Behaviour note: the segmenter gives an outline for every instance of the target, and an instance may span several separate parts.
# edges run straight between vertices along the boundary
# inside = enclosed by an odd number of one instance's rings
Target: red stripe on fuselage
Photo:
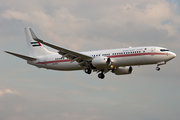
[[[167,55],[167,53],[136,53],[132,54],[126,54],[116,55],[106,56],[110,58],[121,57],[128,57],[135,56],[148,55]]]
[[[132,54],[126,54],[116,55],[106,56],[110,58],[123,57],[129,57],[136,56],[149,55],[167,55],[167,53],[136,53]],[[69,62],[72,60],[68,59],[64,59],[66,60],[57,60],[51,61],[39,62],[36,64],[45,64],[54,63],[65,62]],[[105,56],[104,55],[104,57],[105,57]]]

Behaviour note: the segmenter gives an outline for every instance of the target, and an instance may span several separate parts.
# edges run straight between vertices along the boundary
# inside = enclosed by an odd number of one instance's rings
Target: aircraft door
[[[154,56],[155,48],[151,48],[151,56]]]

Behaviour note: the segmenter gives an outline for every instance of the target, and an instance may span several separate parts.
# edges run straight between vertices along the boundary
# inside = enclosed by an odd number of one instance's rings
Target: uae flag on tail
[[[31,44],[33,47],[37,46],[41,46],[40,42],[31,42]]]

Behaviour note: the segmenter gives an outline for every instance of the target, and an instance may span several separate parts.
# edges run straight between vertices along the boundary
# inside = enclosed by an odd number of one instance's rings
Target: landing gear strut
[[[104,79],[105,75],[103,73],[99,73],[98,76],[100,79]]]
[[[84,73],[91,74],[92,70],[91,72],[91,69],[87,68],[84,70],[86,72]]]
[[[164,62],[157,64],[156,70],[159,71],[160,71],[160,67],[158,66],[166,64],[165,60]]]

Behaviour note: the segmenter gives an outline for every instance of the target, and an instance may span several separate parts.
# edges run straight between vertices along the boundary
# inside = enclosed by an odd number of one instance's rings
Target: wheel
[[[155,68],[157,69],[155,70],[160,71],[160,68],[158,67]]]
[[[87,68],[85,69],[85,73],[90,74],[91,74],[92,70],[91,72],[91,69]]]
[[[89,73],[87,72],[89,71],[87,67],[85,70],[85,73]]]
[[[103,73],[99,73],[98,76],[99,78],[104,79],[105,75]]]

